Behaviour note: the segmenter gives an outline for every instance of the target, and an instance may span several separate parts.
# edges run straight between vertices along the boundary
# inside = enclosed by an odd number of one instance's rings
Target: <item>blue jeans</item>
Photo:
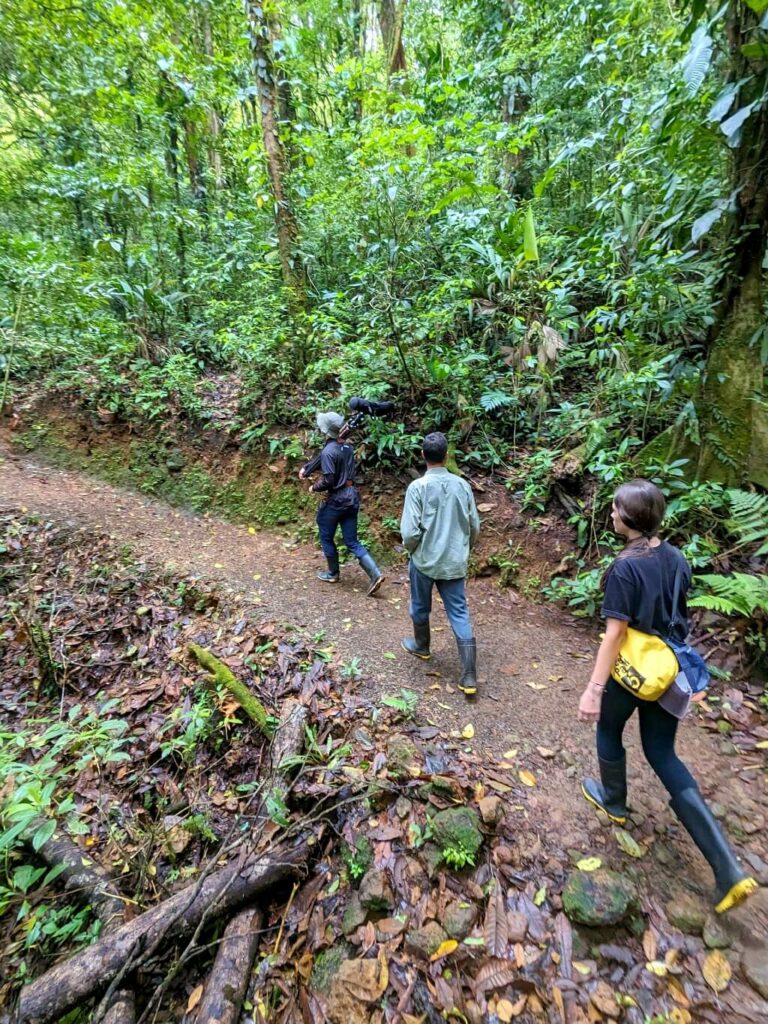
[[[338,565],[338,550],[335,540],[336,528],[341,527],[343,542],[353,556],[359,559],[364,558],[367,554],[367,549],[358,541],[357,532],[358,508],[339,508],[330,501],[325,501],[319,507],[316,518],[319,531],[320,543],[324,554],[329,561]]]
[[[614,679],[610,677],[603,695],[600,716],[597,727],[597,749],[599,758],[609,761],[619,761],[625,756],[622,739],[624,727],[634,712],[638,710],[641,742],[645,758],[673,798],[686,789],[696,787],[696,782],[688,769],[675,752],[675,741],[679,720],[655,702],[640,699],[620,686]]]
[[[410,590],[410,603],[409,610],[413,623],[422,624],[429,622],[432,603],[432,590],[435,585],[442,599],[449,622],[457,640],[472,640],[474,637],[465,594],[465,578],[446,580],[434,580],[421,573],[411,560],[409,566]]]

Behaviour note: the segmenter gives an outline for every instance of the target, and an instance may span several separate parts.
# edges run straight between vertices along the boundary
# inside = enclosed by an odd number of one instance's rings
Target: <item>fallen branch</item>
[[[258,808],[251,829],[260,824],[269,816],[271,810],[284,807],[288,791],[288,783],[284,766],[286,759],[300,754],[304,744],[304,726],[307,715],[307,708],[295,699],[287,699],[284,704],[275,737],[270,748],[269,773],[261,789]],[[197,940],[210,912],[206,910],[186,948],[170,969],[163,982],[153,995],[138,1024],[153,1019],[153,1007],[159,1007],[170,985],[184,965],[197,949]],[[198,1020],[205,1021],[210,1019],[198,1013]],[[247,987],[247,972],[243,986]],[[247,910],[240,913],[247,914],[252,911]],[[217,1020],[215,1014],[210,1020]]]
[[[242,910],[231,919],[224,932],[197,1014],[197,1021],[201,1024],[214,1021],[218,1024],[237,1024],[259,943],[259,930],[261,923],[261,912],[256,909],[249,908]]]
[[[125,907],[124,899],[107,872],[65,835],[55,836],[42,845],[38,854],[50,868],[59,867],[58,881],[63,882],[65,891],[91,904],[103,927],[107,927],[114,918],[122,919]],[[34,823],[29,830],[34,831]]]
[[[104,989],[120,970],[124,963],[143,951],[158,947],[166,939],[180,939],[192,933],[204,914],[214,917],[227,914],[297,873],[310,854],[314,837],[305,833],[292,846],[286,844],[267,854],[228,865],[213,873],[201,885],[193,884],[117,929],[112,935],[107,936],[54,967],[21,991],[17,1019],[20,1024],[49,1024],[85,1002],[95,993]]]
[[[272,730],[270,726],[269,716],[265,707],[251,692],[246,685],[236,678],[229,668],[207,650],[195,644],[189,644],[189,650],[201,666],[211,673],[216,684],[224,686],[234,697],[249,717],[254,721],[265,736],[272,737]]]
[[[125,922],[125,902],[115,883],[104,869],[88,856],[66,835],[56,835],[49,840],[39,849],[39,854],[47,865],[60,868],[58,877],[64,884],[64,889],[85,904],[89,902],[102,926],[101,934],[106,936],[112,933]],[[135,1003],[133,991],[127,988],[120,988],[111,995],[99,1019],[104,1024],[132,1024],[135,1020]]]

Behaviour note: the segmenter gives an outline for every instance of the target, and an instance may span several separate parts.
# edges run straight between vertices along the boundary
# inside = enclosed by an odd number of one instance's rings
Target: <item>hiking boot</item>
[[[401,640],[401,647],[409,653],[423,660],[427,660],[431,657],[430,646],[430,628],[429,621],[425,623],[413,623],[414,639],[405,639]]]
[[[581,786],[582,792],[586,799],[601,810],[614,822],[621,825],[625,824],[627,816],[626,799],[627,794],[626,771],[626,758],[617,761],[609,761],[598,758],[600,777],[600,783],[591,778],[584,779]]]
[[[670,805],[709,864],[715,876],[715,912],[723,913],[739,905],[758,888],[757,882],[743,871],[720,826],[708,807],[697,787],[690,787],[671,799]]]
[[[324,582],[331,583],[337,583],[340,577],[339,570],[339,564],[338,557],[333,558],[325,556],[329,567],[327,569],[317,573],[317,578]]]
[[[367,592],[367,596],[373,596],[379,589],[384,579],[384,577],[370,554],[366,554],[365,556],[359,559],[359,563],[368,576],[371,584]]]
[[[468,697],[474,697],[477,693],[476,662],[476,639],[467,640],[457,640],[457,644],[462,668],[458,688]]]

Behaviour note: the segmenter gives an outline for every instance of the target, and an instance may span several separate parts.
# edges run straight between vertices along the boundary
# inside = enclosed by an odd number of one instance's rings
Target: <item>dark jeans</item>
[[[338,560],[338,550],[334,537],[340,525],[344,544],[353,556],[359,559],[367,556],[367,549],[358,541],[357,532],[358,508],[339,508],[330,501],[326,501],[320,505],[317,513],[316,520],[318,527],[321,547],[326,558],[333,560]]]
[[[635,710],[638,710],[641,741],[645,757],[672,797],[689,788],[697,786],[693,777],[674,750],[678,720],[655,702],[642,700],[626,690],[611,677],[603,694],[600,717],[597,727],[597,749],[599,758],[609,761],[620,761],[624,755],[622,736],[625,725]]]

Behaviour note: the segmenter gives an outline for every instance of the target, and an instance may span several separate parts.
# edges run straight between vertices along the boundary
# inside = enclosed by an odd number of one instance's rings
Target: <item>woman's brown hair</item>
[[[652,548],[651,539],[656,536],[663,520],[666,508],[665,498],[657,486],[644,478],[638,478],[620,486],[614,494],[613,503],[618,514],[627,527],[639,532],[641,536],[627,542],[612,564],[604,572],[600,582],[604,586],[611,569],[616,561],[630,557],[640,557],[650,554]]]

